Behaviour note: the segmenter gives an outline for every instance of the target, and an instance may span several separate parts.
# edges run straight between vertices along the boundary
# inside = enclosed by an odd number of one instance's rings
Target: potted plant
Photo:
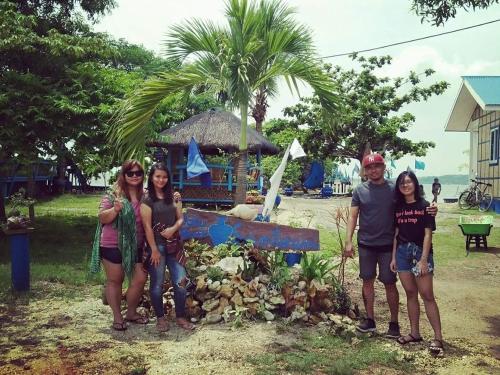
[[[32,210],[33,205],[35,204],[35,200],[26,196],[26,192],[24,188],[20,188],[19,191],[13,194],[9,197],[10,209],[7,215],[7,221],[4,227],[4,231],[15,230],[26,230],[32,228],[32,220],[21,212],[20,208],[25,207]]]

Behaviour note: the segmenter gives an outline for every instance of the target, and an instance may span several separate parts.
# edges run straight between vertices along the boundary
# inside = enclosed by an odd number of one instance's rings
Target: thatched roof
[[[213,109],[194,116],[175,126],[160,133],[163,136],[168,136],[168,142],[158,141],[147,142],[148,146],[170,147],[175,146],[187,148],[192,137],[194,137],[201,150],[206,153],[216,153],[218,148],[230,152],[234,152],[238,151],[240,137],[241,121],[238,117],[231,113],[226,111]],[[248,151],[255,152],[260,149],[263,154],[275,154],[279,152],[279,149],[260,134],[248,126],[247,135]]]

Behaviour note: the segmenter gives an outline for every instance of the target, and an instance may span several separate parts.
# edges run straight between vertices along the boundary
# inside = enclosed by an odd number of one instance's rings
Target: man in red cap
[[[375,296],[374,285],[378,267],[378,278],[385,285],[386,297],[390,312],[390,323],[385,337],[397,338],[401,335],[398,321],[399,303],[399,295],[396,285],[396,274],[391,271],[390,266],[394,234],[394,184],[384,179],[385,169],[385,162],[381,154],[374,153],[364,156],[362,163],[363,168],[368,181],[360,184],[354,189],[352,199],[349,219],[347,227],[347,235],[344,256],[351,257],[355,254],[352,239],[359,215],[359,226],[357,240],[359,256],[360,276],[363,282],[362,293],[367,319],[357,326],[357,330],[361,332],[374,332],[376,328],[374,312],[374,302]],[[435,206],[429,212],[434,215],[438,212]]]

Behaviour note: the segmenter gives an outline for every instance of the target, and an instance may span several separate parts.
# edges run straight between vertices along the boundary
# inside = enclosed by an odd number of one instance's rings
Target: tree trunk
[[[260,134],[262,134],[262,125],[265,119],[267,112],[268,103],[267,102],[267,97],[265,93],[265,89],[260,89],[256,95],[254,108],[253,106],[252,111],[252,116],[256,123],[256,131]]]
[[[56,181],[56,193],[61,194],[65,193],[66,187],[66,176],[67,160],[65,155],[66,151],[66,148],[63,144],[59,146],[59,152],[57,156],[57,166],[58,172],[57,170],[58,177]]]
[[[35,163],[33,162],[29,164],[31,168],[28,168],[27,192],[27,196],[31,198],[35,198],[36,192],[36,186],[34,172],[35,174]]]
[[[0,223],[2,223],[6,222],[6,213],[5,209],[4,194],[3,189],[0,185]]]
[[[236,172],[237,183],[235,197],[235,204],[244,204],[246,200],[247,174],[247,127],[248,105],[247,103],[240,105],[241,119],[241,129],[239,150],[239,154],[237,163]]]
[[[238,157],[236,162],[235,171],[237,182],[236,190],[235,195],[235,204],[244,204],[246,201],[246,196],[247,174],[247,161],[248,155],[246,150],[238,152]]]

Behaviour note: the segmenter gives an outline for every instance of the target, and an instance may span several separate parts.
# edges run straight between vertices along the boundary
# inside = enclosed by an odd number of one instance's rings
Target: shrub
[[[309,282],[316,280],[323,283],[326,277],[336,266],[331,265],[328,260],[324,259],[317,255],[309,255],[305,252],[302,257],[301,265],[302,269],[302,274],[305,279]]]

